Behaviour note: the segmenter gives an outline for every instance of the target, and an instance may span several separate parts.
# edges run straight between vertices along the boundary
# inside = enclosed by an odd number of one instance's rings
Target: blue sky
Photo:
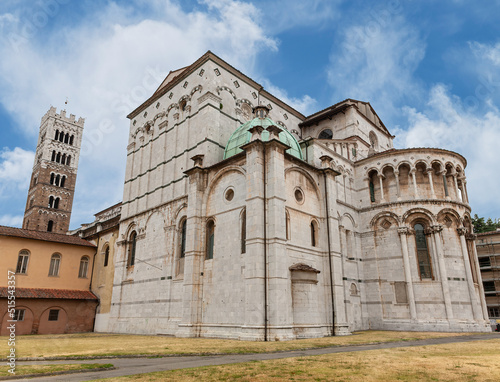
[[[459,152],[467,158],[467,185],[473,213],[492,218],[500,218],[500,172],[497,167],[500,138],[500,1],[476,2],[462,0],[380,1],[305,0],[251,1],[219,0],[182,1],[146,0],[111,1],[105,0],[1,0],[0,12],[0,225],[21,226],[40,120],[51,105],[86,118],[83,149],[80,161],[71,228],[93,220],[93,214],[121,200],[124,180],[125,156],[129,125],[125,115],[150,95],[169,71],[190,64],[209,49],[263,85],[269,91],[307,115],[346,98],[355,98],[370,102],[395,138],[395,147],[439,147]]]

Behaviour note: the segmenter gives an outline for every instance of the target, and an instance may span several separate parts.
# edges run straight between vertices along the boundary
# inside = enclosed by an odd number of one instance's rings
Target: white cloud
[[[20,190],[25,191],[30,181],[34,158],[34,152],[24,150],[18,147],[13,150],[6,148],[0,151],[0,195],[3,196],[7,192],[19,192]]]
[[[0,216],[0,225],[14,227],[21,227],[23,220],[23,216],[21,215],[4,215]]]
[[[473,212],[483,216],[500,217],[492,214],[500,214],[497,191],[500,187],[500,180],[498,176],[498,144],[500,140],[500,110],[490,105],[487,111],[481,114],[467,110],[461,99],[449,93],[445,86],[438,84],[431,89],[428,102],[424,111],[418,111],[413,108],[405,108],[409,123],[409,127],[403,138],[407,147],[432,147],[443,148],[460,153],[467,159],[468,165],[466,169],[468,193]]]
[[[287,91],[278,87],[273,85],[268,79],[263,78],[259,80],[267,91],[272,94],[285,103],[291,106],[306,116],[313,113],[317,109],[315,109],[317,102],[315,99],[308,95],[304,95],[304,96],[300,98],[290,97],[287,92]]]
[[[330,58],[330,65],[328,69],[329,84],[333,89],[332,103],[347,98],[353,98],[370,102],[384,119],[390,120],[399,113],[399,103],[413,99],[418,98],[422,90],[413,75],[425,54],[425,44],[421,38],[417,29],[408,24],[404,17],[400,15],[401,10],[398,8],[372,9],[357,24],[347,27],[342,35],[343,39],[339,46],[335,46]]]
[[[484,44],[475,41],[468,44],[475,55],[482,59],[486,59],[496,66],[500,66],[500,42],[493,45]]]
[[[184,11],[178,3],[171,1],[145,2],[138,0],[136,6],[111,2],[92,13],[85,15],[76,23],[48,30],[43,23],[34,29],[36,33],[27,34],[22,31],[26,24],[13,22],[4,24],[4,37],[0,39],[0,102],[18,123],[18,127],[34,138],[38,133],[39,121],[51,104],[60,109],[68,96],[67,112],[86,118],[84,134],[84,150],[81,157],[71,227],[77,227],[81,222],[91,220],[93,213],[120,200],[124,182],[125,154],[129,125],[126,115],[151,95],[168,72],[192,63],[207,50],[211,50],[245,73],[253,75],[254,61],[260,51],[278,49],[276,40],[268,36],[260,22],[260,11],[250,3],[228,0],[205,0],[207,10]],[[56,0],[61,4],[50,16],[49,22],[57,19],[64,8],[73,6],[65,0]],[[306,106],[310,101],[306,98],[298,101]],[[22,37],[13,41],[6,36]]]
[[[274,34],[278,34],[290,29],[298,27],[305,27],[309,30],[313,29],[322,28],[333,22],[339,18],[340,14],[339,8],[343,0],[310,0],[306,1],[300,0],[274,0],[272,1],[259,1],[262,15],[266,22],[266,28]]]

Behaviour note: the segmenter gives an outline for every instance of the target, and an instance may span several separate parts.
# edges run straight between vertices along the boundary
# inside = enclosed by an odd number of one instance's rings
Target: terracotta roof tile
[[[16,298],[23,298],[56,299],[71,299],[92,300],[96,300],[98,299],[91,291],[81,290],[51,289],[33,288],[15,288],[15,294]],[[0,287],[0,298],[6,298],[8,294],[7,293],[8,287]]]
[[[29,239],[38,240],[68,244],[91,247],[95,247],[95,245],[85,240],[78,237],[62,234],[32,230],[22,229],[13,227],[1,226],[0,224],[0,236],[8,236],[24,238]]]

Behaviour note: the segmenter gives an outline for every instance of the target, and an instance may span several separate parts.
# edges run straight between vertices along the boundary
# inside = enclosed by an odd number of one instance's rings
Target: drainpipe
[[[96,256],[98,252],[100,238],[98,238],[97,241],[97,247],[93,257],[92,269],[91,273],[91,277],[89,287],[89,289],[92,293],[92,287],[93,275],[95,266],[95,262]],[[95,312],[93,321],[92,330],[94,333],[95,331],[95,324],[96,320],[97,310],[100,305],[100,301],[98,298],[98,303],[95,308]]]
[[[263,144],[263,208],[264,230],[264,316],[264,341],[268,341],[268,302],[267,279],[267,219],[266,204],[267,200],[266,191],[266,180],[267,182],[266,173],[267,169],[266,160],[266,146],[267,145]]]
[[[329,212],[328,198],[327,177],[326,172],[327,171],[323,170],[324,179],[325,193],[326,220],[327,229],[328,249],[329,266],[330,276],[331,301],[332,307],[332,336],[335,336],[335,312],[333,284],[333,271],[331,253],[331,240],[330,235]]]

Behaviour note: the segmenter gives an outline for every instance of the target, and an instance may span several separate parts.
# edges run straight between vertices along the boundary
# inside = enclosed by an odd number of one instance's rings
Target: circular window
[[[148,114],[147,111],[143,114],[144,119],[146,117],[147,117]]]
[[[225,198],[227,201],[231,201],[234,197],[234,190],[232,189],[228,189],[225,194]]]
[[[157,110],[160,106],[160,103],[158,102],[156,105]]]
[[[297,203],[301,204],[303,202],[304,198],[304,196],[301,190],[300,189],[296,189],[294,195],[297,202]]]

